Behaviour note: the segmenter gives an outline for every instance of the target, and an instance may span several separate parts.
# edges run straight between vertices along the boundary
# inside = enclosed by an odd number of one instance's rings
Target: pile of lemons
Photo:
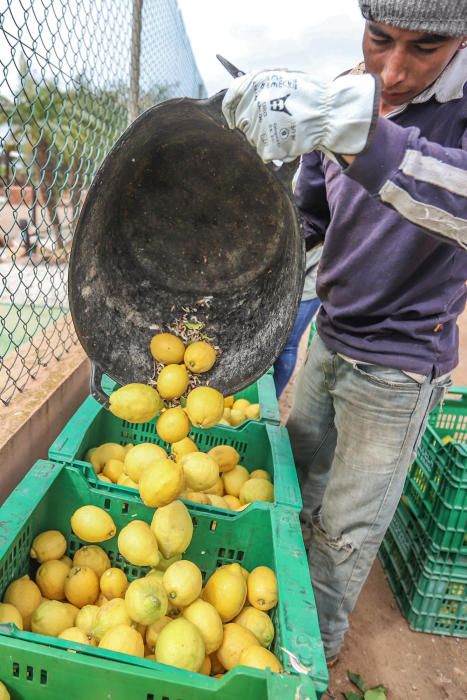
[[[160,413],[156,426],[157,433],[163,441],[170,443],[178,442],[189,435],[191,425],[201,428],[209,428],[219,423],[232,426],[238,425],[249,418],[259,419],[260,415],[259,404],[251,404],[247,399],[236,399],[232,396],[226,398],[217,390],[208,386],[198,386],[189,391],[190,382],[193,376],[198,376],[211,370],[217,358],[215,347],[205,341],[195,341],[186,346],[180,338],[170,333],[160,333],[153,337],[150,344],[151,355],[160,368],[155,387],[140,383],[128,384],[113,392],[109,400],[110,411],[118,417],[132,423],[141,423],[151,421]],[[164,402],[176,403],[168,408]]]
[[[168,504],[177,498],[238,512],[254,501],[274,502],[274,489],[269,473],[262,468],[249,472],[240,462],[239,452],[229,445],[219,445],[203,453],[189,436],[179,441],[171,444],[171,455],[160,446],[149,443],[122,446],[116,443],[108,443],[89,449],[84,458],[90,462],[99,479],[137,489],[144,503],[152,507],[159,507]]]
[[[276,633],[269,613],[277,605],[277,580],[274,572],[266,566],[258,566],[249,572],[237,563],[222,566],[215,570],[203,588],[202,573],[196,564],[182,557],[192,540],[193,524],[186,506],[178,500],[157,509],[150,524],[140,520],[132,520],[119,531],[117,541],[118,551],[127,562],[137,567],[150,567],[146,575],[130,582],[123,570],[113,566],[106,551],[97,544],[113,538],[118,530],[108,512],[96,506],[84,505],[71,515],[71,527],[78,539],[91,543],[76,550],[72,559],[66,555],[67,541],[59,530],[48,530],[38,535],[32,543],[30,555],[38,564],[34,582],[28,575],[10,582],[0,606],[0,623],[13,623],[20,629],[149,659],[180,668],[218,677],[238,665],[282,671],[281,663],[268,648]]]
[[[260,418],[260,405],[257,403],[252,403],[244,398],[235,399],[235,396],[229,396],[224,398],[224,408],[223,415],[219,423],[222,425],[234,426],[235,427],[250,419],[259,420]]]

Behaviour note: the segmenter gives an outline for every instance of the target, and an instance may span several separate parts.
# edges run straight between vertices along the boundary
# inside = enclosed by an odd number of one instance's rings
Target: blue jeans
[[[328,349],[320,337],[315,334],[298,380],[294,404],[288,423],[288,427],[300,480],[304,505],[302,520],[310,535],[309,560],[321,631],[327,658],[338,653],[348,626],[348,617],[356,602],[399,501],[408,469],[412,461],[425,427],[429,412],[441,400],[449,380],[430,380],[420,384],[399,370],[347,361]]]
[[[298,348],[302,336],[319,306],[320,300],[316,298],[301,302],[293,328],[284,348],[274,364],[274,380],[277,398],[279,398],[293,373],[296,364]]]

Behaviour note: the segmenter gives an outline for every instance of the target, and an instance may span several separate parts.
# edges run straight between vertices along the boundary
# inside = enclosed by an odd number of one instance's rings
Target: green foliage
[[[388,689],[381,685],[375,686],[371,688],[368,688],[362,676],[351,672],[347,671],[348,678],[358,689],[361,693],[357,693],[354,691],[344,691],[342,694],[345,700],[387,700],[387,695]]]

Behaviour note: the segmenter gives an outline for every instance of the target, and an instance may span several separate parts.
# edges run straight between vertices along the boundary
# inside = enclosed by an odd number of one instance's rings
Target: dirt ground
[[[369,687],[383,683],[389,689],[388,700],[467,700],[467,640],[415,632],[410,630],[405,619],[401,614],[383,573],[381,565],[376,561],[361,594],[356,607],[350,619],[350,626],[338,665],[330,672],[329,700],[343,700],[342,691],[357,690],[347,679],[347,670],[361,674]],[[460,319],[460,362],[454,374],[454,384],[467,385],[467,313]],[[298,366],[280,401],[281,417],[284,422],[289,412],[293,398],[293,386],[298,372]],[[306,349],[306,333],[302,340],[299,353],[299,364],[303,359]]]

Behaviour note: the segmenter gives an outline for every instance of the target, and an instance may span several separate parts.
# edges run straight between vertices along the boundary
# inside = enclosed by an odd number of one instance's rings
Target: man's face
[[[381,111],[386,112],[408,102],[434,82],[448,64],[460,46],[462,39],[401,29],[385,24],[367,21],[363,39],[363,52],[367,71],[379,76],[382,82]]]

